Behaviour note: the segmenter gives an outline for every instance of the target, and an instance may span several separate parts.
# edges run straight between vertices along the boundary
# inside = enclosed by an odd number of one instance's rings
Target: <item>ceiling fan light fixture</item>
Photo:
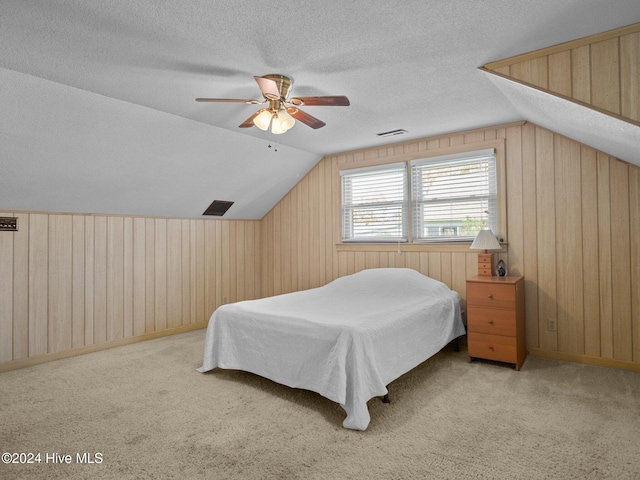
[[[293,78],[279,74],[270,74],[261,76],[254,76],[265,101],[228,98],[195,98],[199,102],[231,102],[262,105],[268,102],[269,106],[257,111],[239,125],[239,128],[248,128],[256,126],[263,131],[269,131],[274,134],[280,134],[284,133],[293,127],[297,120],[314,130],[326,126],[324,122],[297,108],[301,106],[347,106],[351,104],[346,96],[312,96],[288,98],[293,82]]]
[[[280,121],[281,126],[285,129],[285,131],[290,129],[291,128],[295,125],[295,119],[288,113],[286,109],[282,108],[278,113],[278,118]]]
[[[274,115],[271,126],[271,133],[277,135],[285,133],[287,130],[281,123],[278,117]]]
[[[287,113],[285,109],[281,109],[273,113],[273,119],[271,123],[271,133],[278,135],[284,133],[294,126],[295,122],[293,117]]]
[[[270,123],[271,125],[272,115],[270,111],[264,108],[253,120],[254,125],[260,129],[264,131],[268,130]]]

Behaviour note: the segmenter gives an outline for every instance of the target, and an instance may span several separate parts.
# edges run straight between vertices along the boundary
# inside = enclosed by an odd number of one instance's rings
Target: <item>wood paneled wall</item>
[[[89,350],[96,346],[122,343],[128,339],[205,326],[210,315],[222,303],[260,297],[260,222],[111,216],[3,212],[0,216],[18,216],[20,229],[16,232],[0,232],[0,370],[11,368],[12,363],[33,359],[65,356],[68,352]]]
[[[340,223],[340,193],[339,164],[349,163],[354,165],[402,161],[421,153],[435,154],[454,145],[467,145],[471,149],[492,139],[504,139],[506,146],[506,167],[508,251],[502,254],[510,273],[526,275],[527,344],[530,351],[540,354],[559,354],[574,360],[636,367],[640,364],[640,169],[547,130],[528,123],[471,131],[325,157],[282,200],[263,220],[261,253],[263,296],[320,286],[335,278],[367,268],[396,266],[412,268],[442,281],[466,298],[465,278],[477,274],[477,256],[465,247],[431,247],[427,245],[341,245],[339,241]],[[557,331],[547,329],[547,319],[556,319]]]
[[[580,103],[634,124],[640,125],[640,23],[633,25],[495,62],[485,65],[486,69],[543,90]]]

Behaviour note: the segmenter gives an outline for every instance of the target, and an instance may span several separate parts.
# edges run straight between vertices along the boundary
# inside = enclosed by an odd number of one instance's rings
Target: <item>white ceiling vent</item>
[[[378,133],[377,136],[382,137],[388,137],[397,135],[401,135],[407,133],[407,131],[403,129],[395,129],[397,130],[393,130],[385,132]]]

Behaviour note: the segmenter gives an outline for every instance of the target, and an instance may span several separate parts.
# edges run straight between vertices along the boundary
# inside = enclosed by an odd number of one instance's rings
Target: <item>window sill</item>
[[[402,252],[476,252],[469,249],[471,242],[453,243],[363,243],[339,243],[335,244],[337,252],[396,252],[399,250]]]
[[[335,244],[337,252],[396,252],[399,250],[402,252],[455,252],[478,253],[481,251],[469,249],[472,242],[431,243],[374,243],[354,242],[344,243],[340,242]],[[508,246],[508,242],[500,242],[502,250],[493,253],[505,253]]]

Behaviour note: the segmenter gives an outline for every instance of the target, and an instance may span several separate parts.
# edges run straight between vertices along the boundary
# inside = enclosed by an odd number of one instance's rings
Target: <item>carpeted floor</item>
[[[248,373],[216,370],[205,375],[195,372],[201,361],[205,331],[201,330],[0,374],[0,452],[40,454],[40,464],[0,464],[1,479],[515,479],[640,479],[640,373],[529,357],[520,372],[493,363],[467,363],[465,352],[443,351],[390,385],[391,404],[372,399],[369,404],[372,421],[365,433],[341,428],[345,414],[339,406],[314,393],[285,387]],[[69,454],[71,464],[62,463]]]

